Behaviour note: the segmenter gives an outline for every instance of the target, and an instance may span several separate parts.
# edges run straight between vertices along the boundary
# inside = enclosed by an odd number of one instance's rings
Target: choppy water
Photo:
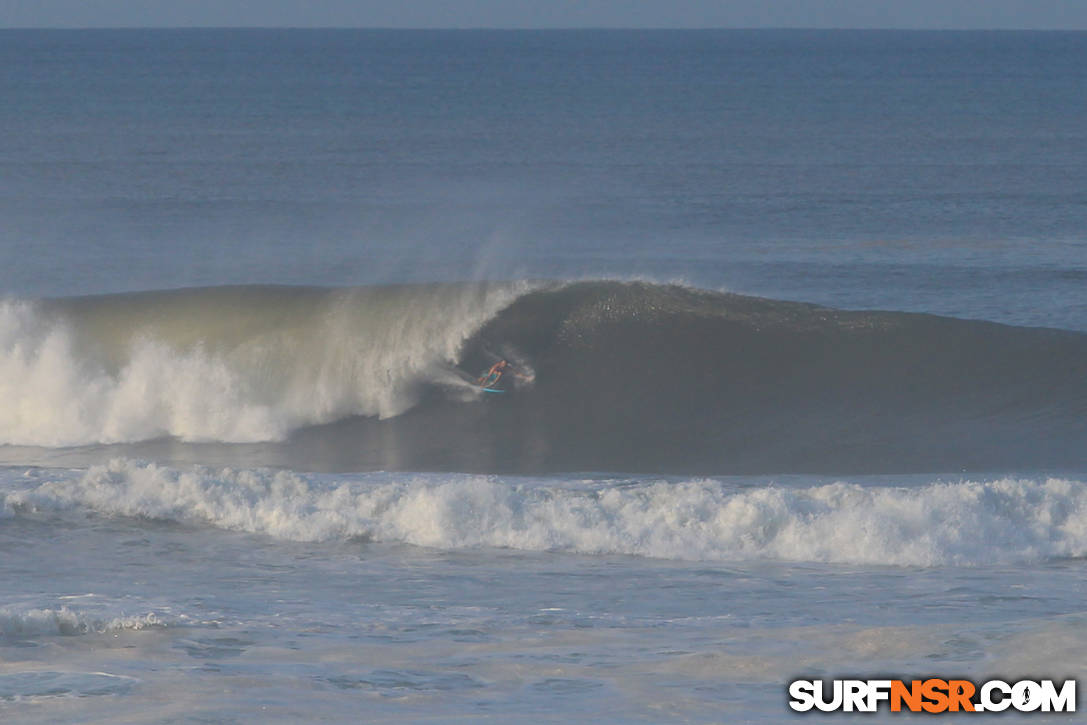
[[[0,31],[0,47],[0,696],[0,717],[15,722],[451,721],[772,722],[787,718],[785,684],[796,676],[1074,677],[1085,670],[1083,561],[1087,551],[1087,135],[1083,128],[1087,38],[1083,33],[103,31]],[[501,356],[522,372],[489,397],[469,382]]]

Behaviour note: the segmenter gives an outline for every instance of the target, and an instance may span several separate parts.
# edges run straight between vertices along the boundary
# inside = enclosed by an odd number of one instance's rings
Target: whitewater
[[[283,288],[225,288],[46,302],[10,301],[0,304],[0,373],[6,412],[0,415],[0,441],[17,445],[63,446],[141,440],[169,435],[184,440],[238,442],[282,439],[292,429],[355,415],[393,416],[409,408],[419,380],[440,381],[465,338],[512,298],[519,284],[471,287],[329,291]]]
[[[206,526],[302,542],[350,541],[398,543],[449,550],[491,548],[588,554],[614,554],[693,561],[769,560],[907,566],[1023,564],[1087,556],[1087,485],[1066,479],[935,482],[907,487],[836,482],[811,487],[788,483],[739,484],[727,480],[675,481],[587,479],[556,486],[554,481],[471,476],[366,474],[333,479],[264,470],[178,470],[118,459],[84,472],[38,483],[41,473],[28,477],[35,485],[4,490],[1,509],[6,516],[67,512],[93,513]]]
[[[1087,672],[1087,145],[1083,130],[1087,35],[1075,33],[192,30],[0,31],[0,603],[0,720],[6,723],[449,723],[771,723],[788,721],[787,684],[795,678],[1074,679]],[[514,367],[486,394],[475,381],[503,358]]]
[[[0,646],[4,647],[0,710],[24,723],[101,717],[120,709],[135,721],[251,718],[348,720],[358,708],[374,723],[456,716],[558,722],[573,712],[626,721],[760,719],[781,700],[781,680],[834,670],[927,673],[935,659],[972,678],[1011,670],[1074,678],[1083,666],[1080,577],[1075,574],[1087,552],[1087,483],[1061,478],[813,480],[805,476],[696,479],[594,476],[531,478],[445,474],[312,474],[264,469],[177,468],[117,458],[85,471],[11,467],[0,472],[0,523],[8,556],[34,559],[7,582],[0,617]]]

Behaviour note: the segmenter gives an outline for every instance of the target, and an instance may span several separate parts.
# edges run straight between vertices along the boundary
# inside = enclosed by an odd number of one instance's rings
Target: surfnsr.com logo
[[[1022,712],[1076,712],[1076,680],[1067,680],[1058,685],[1054,680],[1022,680],[1012,683],[994,679],[978,684],[967,680],[930,678],[910,681],[885,679],[795,680],[788,686],[789,704],[794,711],[805,712],[816,710],[826,712],[874,712],[885,706],[892,712],[934,713],[957,712],[1001,712],[1011,710]]]

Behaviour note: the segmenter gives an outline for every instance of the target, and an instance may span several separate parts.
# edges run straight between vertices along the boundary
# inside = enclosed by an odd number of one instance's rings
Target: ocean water
[[[775,722],[790,719],[786,683],[798,677],[1076,678],[1087,669],[1087,129],[1087,33],[684,31],[24,31],[0,31],[0,714],[5,722]],[[496,395],[479,392],[473,379],[501,357],[516,365]]]

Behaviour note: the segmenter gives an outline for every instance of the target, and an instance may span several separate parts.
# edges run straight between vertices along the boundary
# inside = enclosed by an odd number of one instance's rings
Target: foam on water
[[[488,547],[595,554],[623,554],[677,560],[769,560],[910,566],[969,565],[1035,562],[1054,558],[1087,556],[1087,483],[1062,478],[935,482],[916,487],[874,487],[845,482],[805,487],[740,488],[726,480],[591,482],[578,486],[470,475],[409,475],[374,474],[332,478],[261,470],[179,470],[123,459],[78,474],[60,475],[39,484],[12,479],[2,499],[8,516],[43,511],[75,510],[167,520],[256,533],[287,540],[316,541],[354,538],[448,549]]]
[[[20,702],[34,701],[44,698],[66,697],[79,698],[108,695],[124,695],[140,682],[137,678],[120,676],[101,672],[75,672],[32,671],[0,675],[0,700]]]

